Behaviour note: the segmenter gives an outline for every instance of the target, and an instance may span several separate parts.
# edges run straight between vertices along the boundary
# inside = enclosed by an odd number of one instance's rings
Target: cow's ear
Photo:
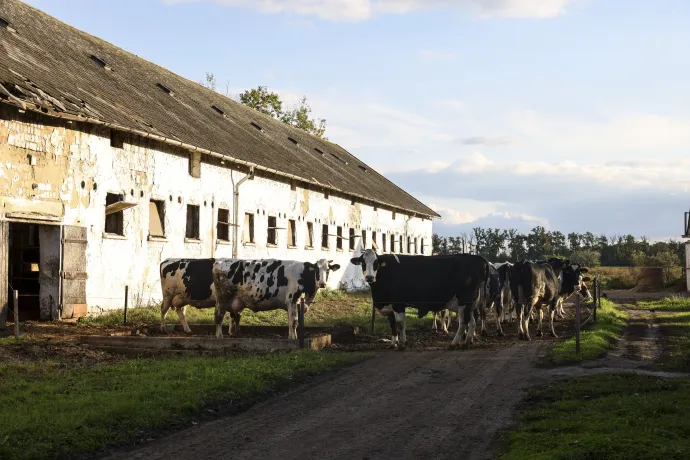
[[[354,265],[360,265],[362,259],[359,257],[355,257],[357,258],[351,258],[350,262]]]
[[[587,273],[590,271],[586,268],[581,268],[580,271],[580,273]]]
[[[562,261],[563,265],[565,265],[566,266],[571,264],[569,263],[571,263],[569,259],[566,259]]]
[[[386,266],[386,262],[385,261],[381,261],[383,262],[380,262],[379,267],[384,267]]]
[[[330,272],[331,271],[337,271],[340,267],[340,265],[338,264],[331,264],[333,265],[329,265]]]
[[[583,281],[582,279],[583,282],[587,282],[591,281],[591,278],[589,277],[583,277]]]
[[[334,261],[332,260],[329,260],[327,261],[329,265],[330,264]]]

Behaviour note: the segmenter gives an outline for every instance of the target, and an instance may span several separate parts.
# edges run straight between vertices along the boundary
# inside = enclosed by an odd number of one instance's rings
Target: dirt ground
[[[488,323],[489,336],[479,336],[471,350],[451,351],[447,349],[454,335],[436,334],[427,329],[408,332],[408,346],[405,352],[392,351],[387,340],[388,332],[380,325],[380,336],[364,336],[355,344],[339,346],[348,350],[375,350],[373,357],[361,363],[294,389],[256,405],[244,412],[203,423],[146,444],[138,448],[121,450],[105,458],[112,459],[137,458],[155,459],[162,458],[190,459],[207,458],[265,459],[316,458],[341,459],[418,458],[491,459],[498,445],[495,441],[510,419],[526,388],[531,385],[536,361],[556,339],[548,336],[536,337],[529,343],[517,340],[517,325],[505,325],[506,337],[494,337],[495,323],[492,318]],[[557,332],[563,336],[569,335],[572,320],[562,320],[557,323]]]

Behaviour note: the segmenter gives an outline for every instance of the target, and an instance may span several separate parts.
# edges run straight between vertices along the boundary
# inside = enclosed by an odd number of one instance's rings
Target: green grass
[[[668,311],[656,314],[656,319],[661,332],[662,338],[663,354],[662,359],[656,362],[655,366],[661,370],[690,372],[690,309],[684,312],[672,311]]]
[[[642,302],[630,305],[626,305],[626,308],[645,310],[653,309],[657,311],[690,311],[690,297],[670,296],[661,300]]]
[[[531,392],[527,402],[527,408],[521,416],[519,429],[508,437],[506,450],[499,458],[503,460],[569,460],[590,459],[623,460],[634,459],[665,460],[690,458],[690,419],[687,415],[687,409],[690,405],[690,379],[663,379],[631,375],[602,375],[598,376],[574,379]]]
[[[0,458],[34,459],[47,458],[63,458],[70,455],[92,452],[104,446],[121,444],[160,429],[187,425],[206,408],[226,402],[235,401],[273,389],[300,377],[328,370],[362,358],[362,354],[344,354],[304,351],[260,355],[241,355],[229,357],[166,359],[138,359],[83,368],[68,366],[59,361],[19,362],[0,364]]]
[[[597,359],[603,356],[617,339],[621,338],[626,322],[627,314],[619,310],[616,305],[606,299],[602,299],[601,305],[597,312],[597,322],[593,325],[589,322],[581,332],[580,337],[581,351],[579,355],[575,352],[576,340],[574,336],[567,339],[555,345],[549,352],[546,359],[549,364],[560,365],[576,363],[585,360]]]

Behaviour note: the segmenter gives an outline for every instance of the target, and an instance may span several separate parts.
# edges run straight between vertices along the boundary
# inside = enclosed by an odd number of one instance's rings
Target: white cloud
[[[444,223],[453,224],[462,224],[472,222],[478,218],[465,211],[459,211],[451,208],[440,206],[431,202],[428,206],[437,213],[441,216]]]
[[[487,18],[503,17],[508,18],[551,18],[563,13],[567,6],[583,0],[161,0],[167,4],[174,4],[210,1],[222,5],[252,9],[271,14],[282,13],[289,13],[305,16],[310,16],[329,21],[362,21],[367,20],[378,14],[403,14],[421,10],[451,10],[470,12],[478,17]]]
[[[429,59],[437,60],[452,61],[456,59],[456,54],[452,52],[447,51],[427,49],[423,49],[418,53],[423,57]]]

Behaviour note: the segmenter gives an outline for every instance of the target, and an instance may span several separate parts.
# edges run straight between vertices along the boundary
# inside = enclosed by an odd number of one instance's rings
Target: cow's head
[[[562,270],[561,291],[563,293],[571,294],[575,292],[581,292],[582,290],[583,282],[591,280],[589,277],[583,277],[583,274],[587,273],[588,269],[578,264],[569,264],[563,266]]]
[[[316,283],[318,288],[325,288],[331,271],[337,271],[341,266],[337,264],[332,264],[333,260],[319,259],[316,264]]]
[[[361,266],[366,283],[375,283],[378,270],[382,267],[385,262],[380,262],[376,253],[373,249],[366,249],[360,256],[351,259],[352,264]]]

